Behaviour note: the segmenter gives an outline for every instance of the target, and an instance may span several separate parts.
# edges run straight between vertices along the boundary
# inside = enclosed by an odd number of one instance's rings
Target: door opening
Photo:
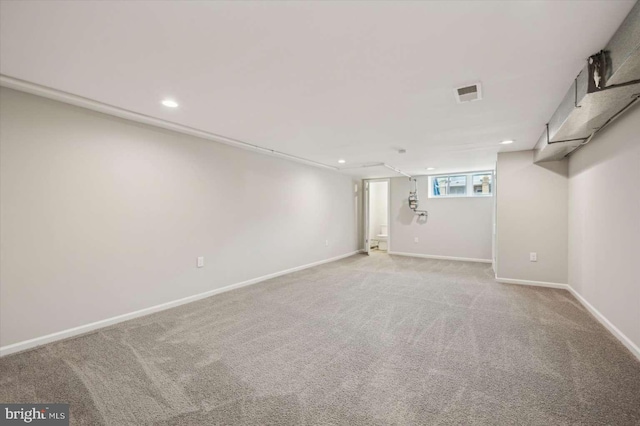
[[[365,182],[366,195],[365,200],[365,251],[369,254],[372,250],[386,252],[389,250],[390,242],[390,227],[389,218],[390,183],[389,179],[382,179],[380,180],[369,180]]]

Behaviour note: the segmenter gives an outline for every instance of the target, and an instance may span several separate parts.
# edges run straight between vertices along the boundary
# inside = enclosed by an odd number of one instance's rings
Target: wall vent
[[[456,88],[454,91],[457,103],[463,103],[480,100],[482,99],[482,91],[480,83],[474,83],[476,84]]]

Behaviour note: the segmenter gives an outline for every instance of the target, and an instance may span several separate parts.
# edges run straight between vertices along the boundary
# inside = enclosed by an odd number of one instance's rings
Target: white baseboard
[[[388,254],[401,256],[421,258],[444,260],[462,261],[471,262],[488,263],[492,263],[492,259],[484,259],[470,258],[456,257],[435,255],[431,255],[412,253],[396,252],[392,251],[388,251]]]
[[[569,292],[611,333],[640,361],[640,348],[635,344],[602,314],[574,289],[571,286],[567,285]]]
[[[34,348],[52,342],[80,335],[125,321],[143,316],[192,302],[218,294],[250,285],[291,273],[338,260],[360,253],[360,249],[346,254],[281,271],[256,278],[238,283],[215,289],[202,293],[146,308],[136,311],[102,320],[43,336],[1,347],[0,348],[0,357]]]
[[[362,249],[342,255],[267,275],[184,298],[92,323],[9,345],[0,348],[0,357],[34,348],[52,342],[76,336],[125,321],[157,312],[232,290],[264,281],[273,278],[345,258],[363,252]],[[496,281],[503,283],[534,286],[564,289],[568,291],[640,361],[640,348],[635,344],[614,325],[601,313],[568,284],[504,278],[496,277]],[[491,263],[491,260],[422,255],[406,253],[390,252],[389,254],[404,256],[439,259]]]
[[[640,348],[634,343],[602,314],[574,289],[568,284],[564,284],[548,282],[533,281],[517,279],[500,278],[496,276],[496,281],[503,283],[534,286],[555,288],[567,290],[613,335],[640,361]]]
[[[535,281],[518,279],[502,278],[496,276],[495,279],[497,282],[509,284],[513,284],[533,286],[553,288],[563,289],[568,290],[569,288],[568,284],[556,283],[551,282]]]

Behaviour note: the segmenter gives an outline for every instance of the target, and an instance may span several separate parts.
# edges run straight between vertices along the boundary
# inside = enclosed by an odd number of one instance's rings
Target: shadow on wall
[[[559,160],[561,161],[553,161],[537,163],[534,165],[541,167],[561,176],[568,177],[568,169],[566,159],[565,161]]]
[[[414,221],[414,217],[416,224],[423,224],[427,222],[427,217],[415,215],[417,214],[409,208],[409,203],[408,199],[409,198],[405,197],[398,211],[396,218],[401,224],[406,225],[411,225]]]

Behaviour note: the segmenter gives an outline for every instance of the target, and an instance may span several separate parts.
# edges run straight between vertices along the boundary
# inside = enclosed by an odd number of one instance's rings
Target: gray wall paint
[[[539,164],[533,164],[533,151],[499,153],[497,164],[497,178],[498,182],[496,215],[497,223],[496,248],[497,260],[497,276],[501,278],[525,280],[567,284],[567,265],[568,165],[566,160]],[[530,252],[537,252],[538,262],[530,262],[529,257]]]
[[[7,345],[175,300],[257,277],[341,255],[358,249],[358,217],[352,177],[127,121],[3,88],[0,93],[1,110],[0,133],[1,176],[0,345]],[[196,256],[205,256],[205,268],[196,268]]]
[[[589,144],[571,155],[569,161],[569,284],[636,345],[640,346],[640,105],[636,105],[633,110],[624,115],[592,140]]]
[[[428,210],[429,218],[426,224],[418,223],[416,214],[409,209],[408,202],[409,191],[412,187],[408,178],[391,178],[391,210],[390,225],[391,251],[416,254],[468,258],[490,260],[492,251],[492,219],[493,197],[467,197],[440,199],[428,199],[428,177],[417,178],[418,193],[420,208]],[[419,239],[418,243],[413,242],[415,237]]]

